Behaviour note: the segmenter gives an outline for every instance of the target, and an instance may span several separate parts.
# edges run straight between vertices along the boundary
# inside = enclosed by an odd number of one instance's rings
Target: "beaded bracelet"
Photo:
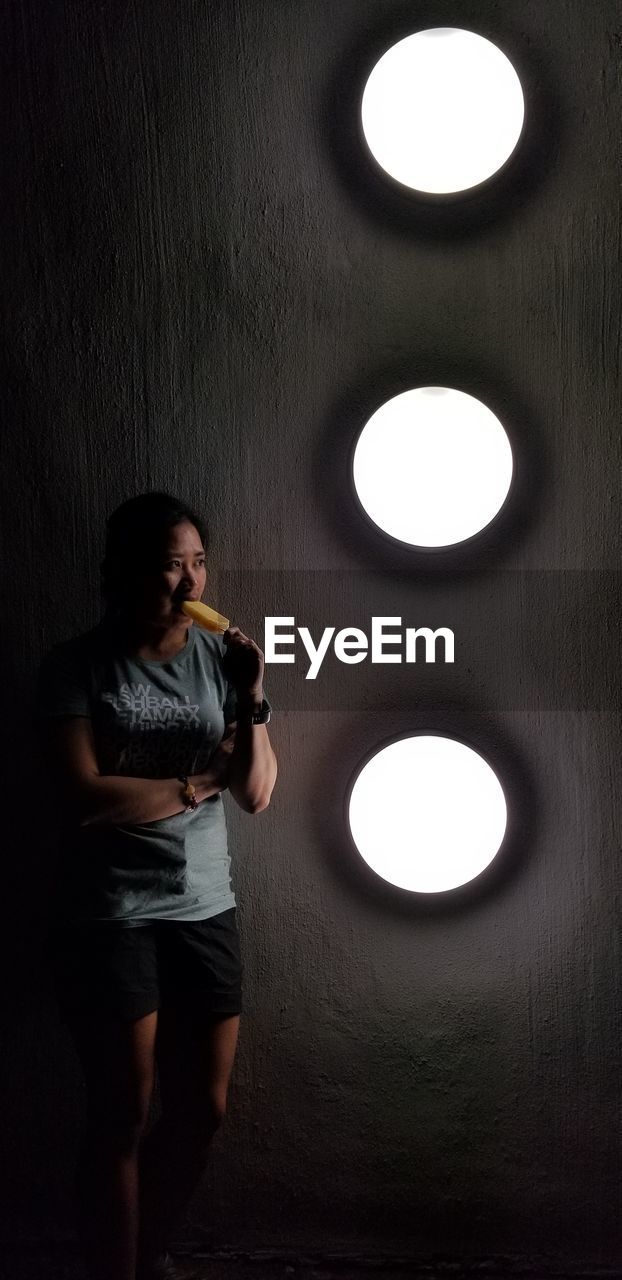
[[[189,780],[188,776],[182,775],[177,779],[183,784],[184,788],[182,796],[186,806],[186,810],[194,811],[198,806],[198,802],[196,796],[196,788]]]

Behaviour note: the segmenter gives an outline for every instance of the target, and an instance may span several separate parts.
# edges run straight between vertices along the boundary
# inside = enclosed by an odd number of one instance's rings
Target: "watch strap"
[[[265,698],[262,701],[260,709],[252,714],[251,722],[253,725],[258,724],[267,724],[271,718],[271,709],[270,705]]]

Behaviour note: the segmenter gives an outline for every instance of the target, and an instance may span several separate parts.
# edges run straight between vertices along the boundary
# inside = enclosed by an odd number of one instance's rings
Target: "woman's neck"
[[[133,619],[122,619],[120,625],[123,636],[124,646],[134,656],[148,660],[164,661],[175,656],[185,648],[189,638],[189,622],[184,619],[172,626],[162,627],[146,622]]]

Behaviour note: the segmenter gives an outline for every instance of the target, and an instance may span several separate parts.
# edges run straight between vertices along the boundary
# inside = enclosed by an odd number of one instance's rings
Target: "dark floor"
[[[179,1274],[179,1280],[372,1280],[426,1280],[446,1280],[442,1273],[418,1270],[408,1267],[367,1263],[355,1266],[332,1263],[295,1262],[274,1259],[249,1261],[230,1257],[186,1260],[176,1257],[175,1267]],[[48,1256],[28,1257],[23,1254],[2,1260],[0,1274],[3,1280],[89,1280],[88,1272],[76,1261]],[[515,1280],[514,1277],[486,1273],[486,1280]],[[453,1280],[463,1280],[453,1272]],[[561,1275],[554,1280],[566,1280]],[[539,1276],[530,1280],[540,1280]]]
[[[320,1259],[309,1257],[296,1258],[267,1250],[255,1252],[252,1256],[221,1252],[202,1258],[175,1255],[174,1261],[180,1280],[373,1280],[476,1280],[572,1280],[622,1280],[622,1270],[606,1267],[585,1270],[552,1266],[500,1265],[493,1259],[462,1267],[456,1263],[418,1263],[412,1260],[396,1259],[390,1263],[385,1259],[335,1257]],[[90,1280],[72,1249],[43,1250],[22,1248],[3,1251],[0,1257],[0,1280]]]
[[[180,1280],[366,1280],[406,1280],[440,1280],[439,1274],[410,1268],[369,1264],[351,1266],[340,1263],[297,1262],[273,1258],[242,1259],[229,1256],[200,1259],[185,1259],[178,1256],[173,1260]],[[0,1263],[2,1280],[89,1280],[88,1273],[77,1260],[42,1254],[28,1256],[24,1253],[4,1258]],[[488,1274],[485,1280],[510,1280],[507,1278]]]

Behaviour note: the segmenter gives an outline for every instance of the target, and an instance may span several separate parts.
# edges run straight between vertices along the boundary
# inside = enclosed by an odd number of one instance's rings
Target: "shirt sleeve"
[[[48,652],[43,659],[39,670],[36,694],[36,716],[38,720],[67,716],[90,717],[91,711],[88,685],[84,661],[74,645],[59,645]]]

